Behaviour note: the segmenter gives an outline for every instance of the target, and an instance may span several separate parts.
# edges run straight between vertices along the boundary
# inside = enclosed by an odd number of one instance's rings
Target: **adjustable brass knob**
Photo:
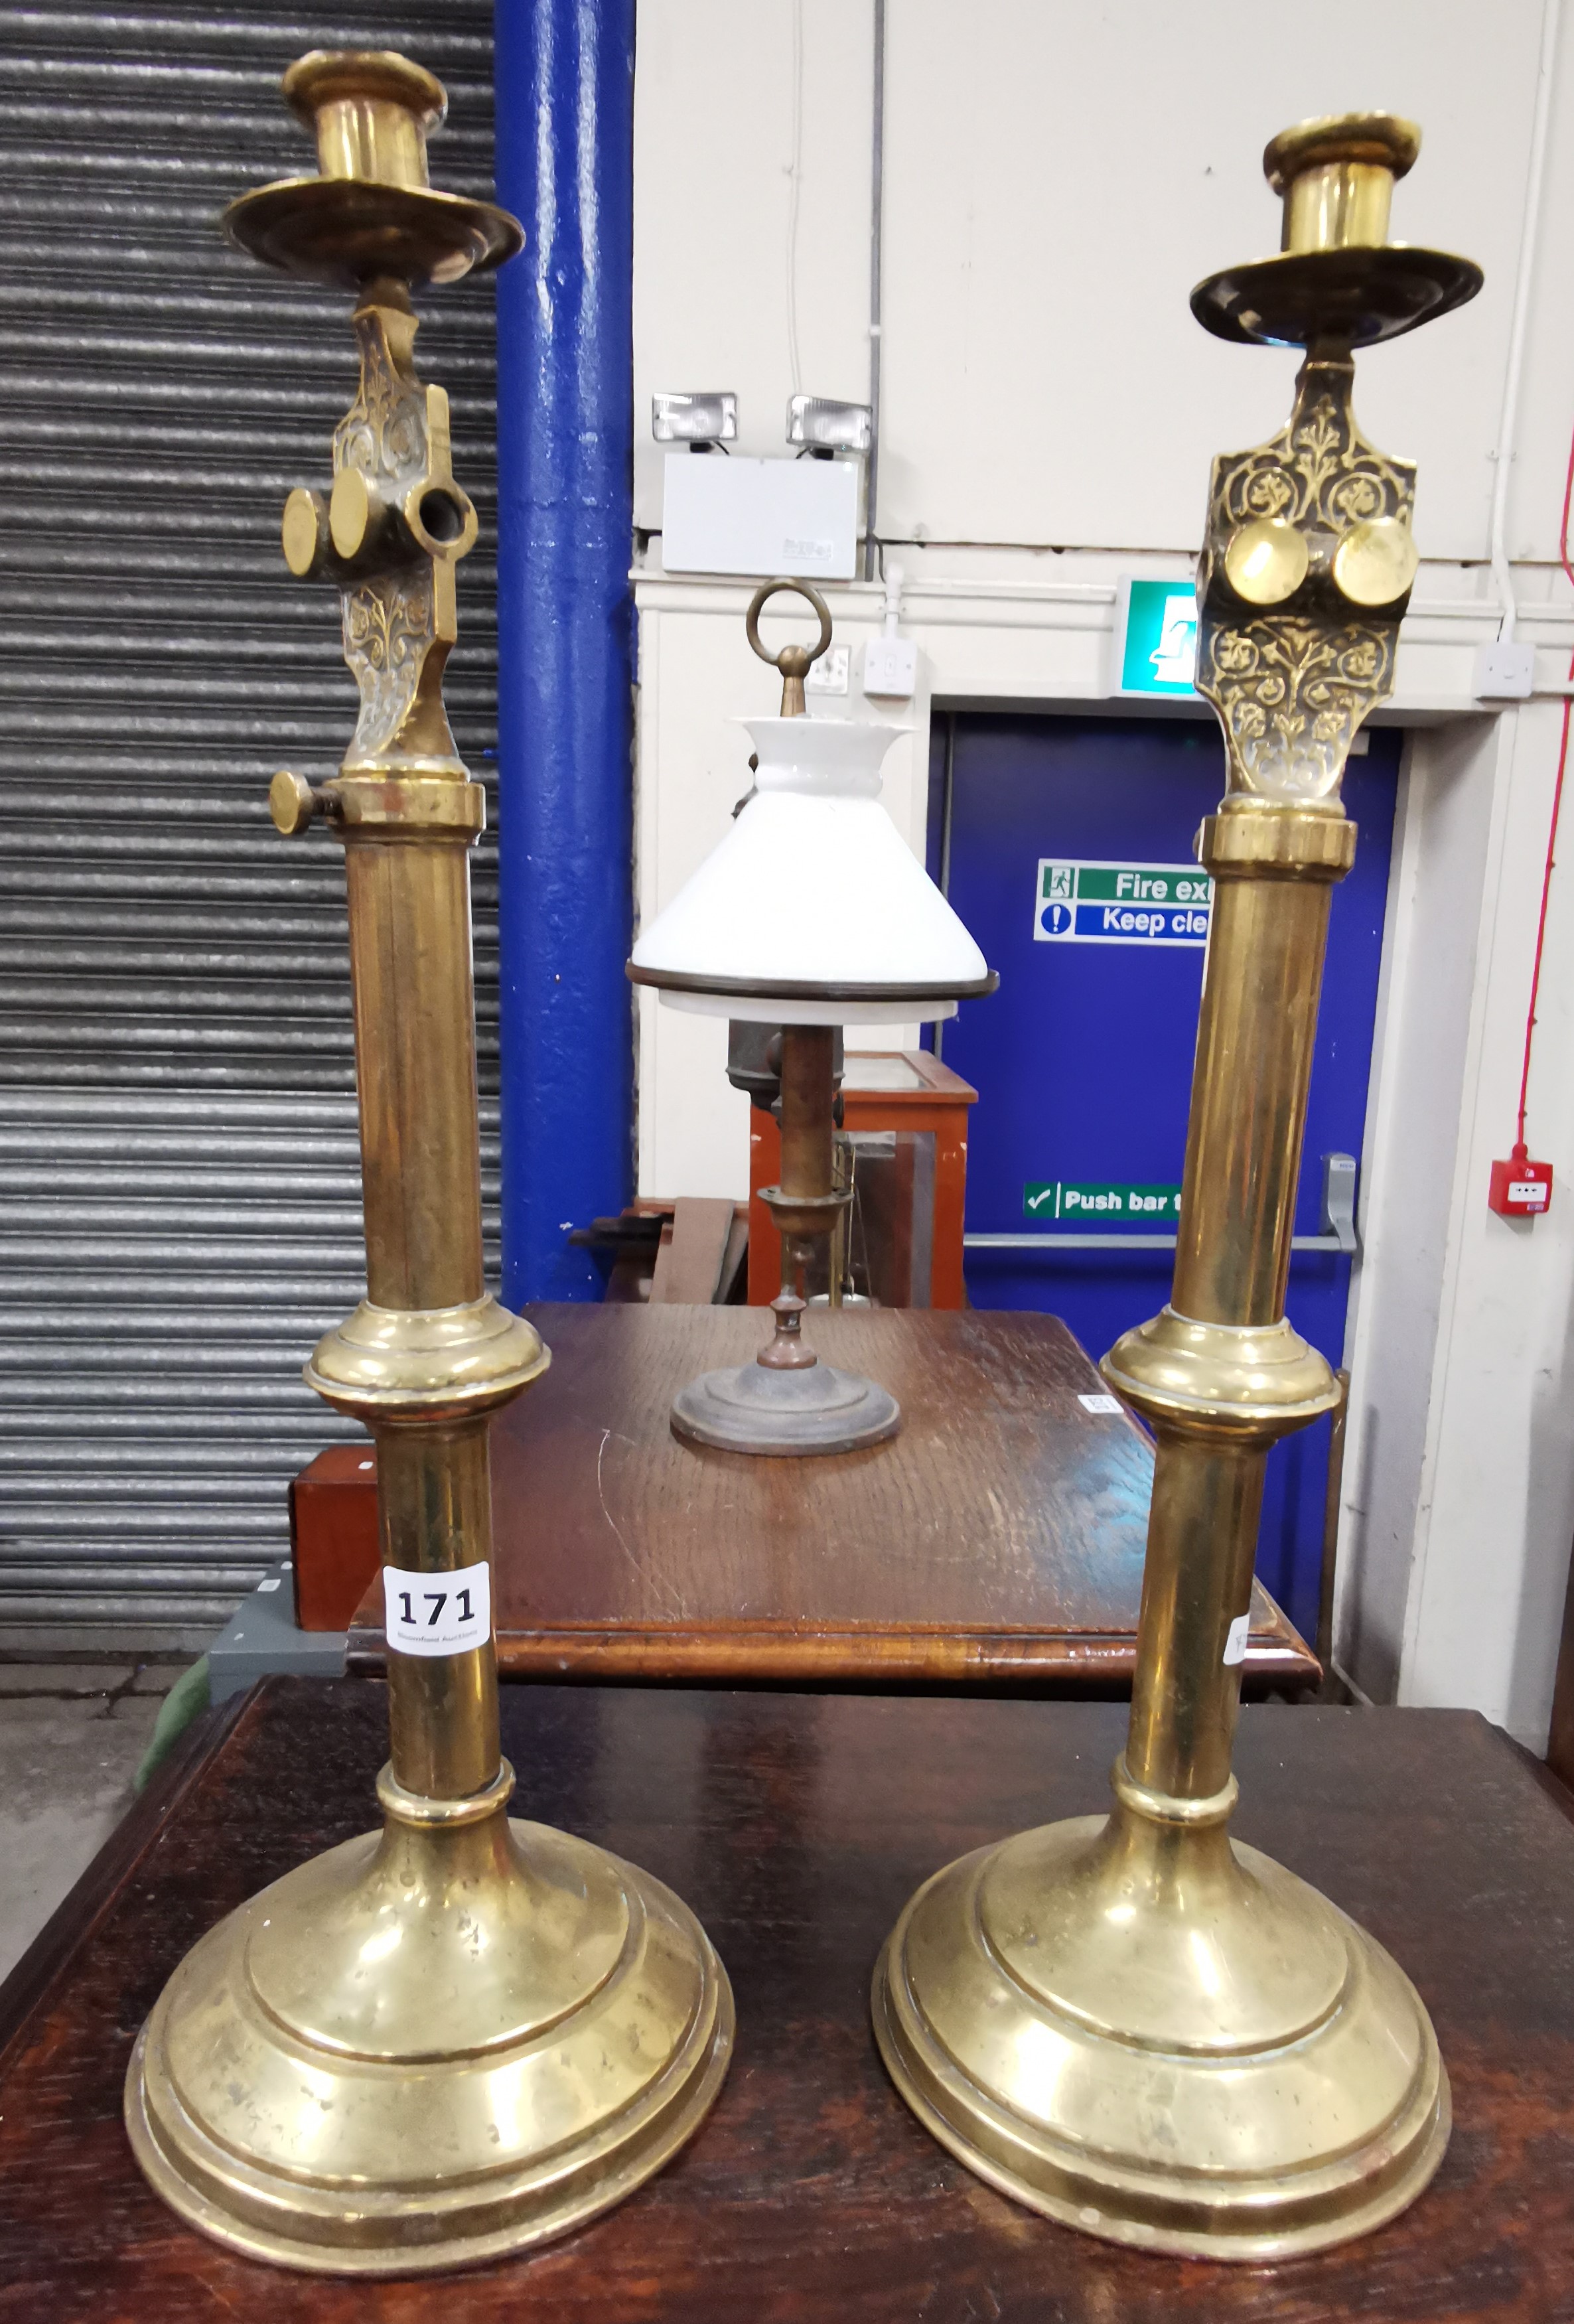
[[[320,493],[303,487],[293,489],[286,499],[281,523],[281,543],[285,560],[291,573],[298,577],[310,577],[321,569],[331,545],[328,505]]]
[[[269,804],[271,816],[281,835],[299,836],[318,816],[328,822],[337,821],[341,811],[339,799],[330,788],[314,787],[304,778],[291,770],[281,770],[274,775],[270,785]]]
[[[1225,573],[1237,595],[1248,604],[1266,607],[1285,602],[1301,587],[1309,568],[1310,551],[1305,535],[1283,516],[1254,520],[1238,528],[1230,537],[1223,558]]]
[[[358,467],[342,467],[335,477],[328,510],[328,526],[333,547],[339,557],[349,563],[368,549],[374,550],[385,544],[391,527],[391,512],[377,490]]]

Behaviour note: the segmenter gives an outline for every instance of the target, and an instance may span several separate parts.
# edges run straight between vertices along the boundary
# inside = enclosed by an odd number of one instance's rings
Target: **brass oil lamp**
[[[910,1900],[874,1978],[876,2036],[900,2093],[938,2139],[994,2186],[1070,2226],[1152,2249],[1256,2261],[1310,2251],[1373,2229],[1415,2199],[1438,2166],[1450,2131],[1449,2084],[1423,2004],[1393,1959],[1317,1892],[1227,1833],[1238,1791],[1229,1766],[1266,1461],[1270,1446],[1337,1402],[1333,1374],[1284,1319],[1292,1230],[1331,887],[1351,866],[1357,835],[1339,794],[1354,732],[1392,691],[1396,637],[1418,562],[1410,528],[1415,472],[1366,442],[1351,413],[1352,350],[1416,327],[1473,297],[1482,275],[1468,260],[1385,243],[1390,195],[1420,148],[1413,124],[1376,114],[1307,122],[1272,142],[1264,166],[1285,208],[1282,253],[1210,278],[1192,294],[1197,319],[1223,338],[1306,349],[1290,423],[1267,444],[1214,462],[1201,571],[1198,684],[1225,731],[1229,789],[1199,843],[1217,894],[1204,977],[1172,1304],[1105,1357],[1106,1382],[1154,1427],[1157,1446],[1129,1736],[1113,1775],[1114,1812],[1030,1831],[951,1865]]]
[[[670,1413],[673,1431],[688,1443],[759,1454],[833,1454],[876,1444],[897,1432],[900,1406],[885,1388],[819,1361],[802,1333],[804,1275],[819,1240],[831,1240],[833,1302],[837,1301],[842,1264],[833,1241],[851,1198],[850,1180],[835,1167],[835,1032],[842,1024],[949,1018],[960,999],[992,992],[998,981],[973,939],[913,854],[879,798],[881,761],[906,729],[870,722],[807,716],[804,679],[833,640],[831,613],[810,584],[782,578],[761,585],[749,605],[745,625],[752,650],[783,674],[779,717],[745,722],[755,746],[755,790],[720,844],[635,944],[628,974],[674,1008],[780,1027],[781,1181],[761,1194],[782,1239],[783,1277],[773,1335],[752,1362],[704,1374],[678,1391]],[[759,613],[776,594],[798,594],[814,610],[820,630],[814,648],[791,643],[772,655],[759,640]]]
[[[514,1773],[502,1757],[490,1595],[489,1417],[548,1366],[538,1334],[483,1292],[468,852],[483,826],[484,797],[456,754],[442,699],[442,669],[456,636],[455,566],[475,540],[475,512],[451,472],[447,397],[415,375],[410,289],[504,261],[523,240],[513,217],[428,187],[424,139],[446,111],[440,83],[393,53],[317,53],[285,75],[285,97],[318,140],[319,174],[268,186],[233,203],[225,224],[238,246],[290,275],[353,290],[361,386],[335,438],[332,494],[292,492],[283,513],[284,555],[296,575],[330,580],[341,595],[345,657],[361,690],[360,722],[337,779],[316,790],[292,773],[274,778],[272,812],[287,835],[326,822],[345,848],[367,1248],[368,1298],[314,1351],[306,1379],[374,1434],[388,1617],[391,1756],[376,1785],[384,1825],[290,1872],[201,1939],[170,1979],[136,2043],[124,2092],[127,2129],[143,2171],[181,2217],[235,2249],[286,2265],[348,2274],[405,2275],[495,2257],[579,2225],[657,2172],[704,2118],[729,2064],[734,2015],[726,1975],[694,1915],[659,1883],[587,1842],[507,1815]]]

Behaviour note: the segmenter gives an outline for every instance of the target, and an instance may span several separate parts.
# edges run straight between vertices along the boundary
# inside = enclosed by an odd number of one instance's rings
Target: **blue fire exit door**
[[[1162,1306],[1170,1293],[1173,1252],[1123,1245],[1138,1233],[1173,1232],[1183,1155],[1210,889],[1192,856],[1196,830],[1225,789],[1224,749],[1211,720],[952,715],[937,718],[932,780],[931,862],[1001,977],[997,996],[963,1006],[942,1032],[943,1058],[980,1090],[970,1133],[967,1231],[1044,1234],[1033,1250],[967,1251],[967,1285],[975,1306],[1055,1312],[1095,1357]],[[1350,760],[1343,795],[1360,832],[1354,872],[1335,889],[1294,1232],[1320,1234],[1323,1155],[1362,1152],[1401,737],[1392,729],[1372,731],[1367,755]],[[1316,1626],[1329,1431],[1327,1421],[1282,1442],[1270,1455],[1257,1563],[1264,1582],[1305,1633]],[[1287,1303],[1291,1322],[1337,1368],[1342,1360],[1351,1262],[1321,1250],[1293,1255]],[[1119,1238],[1115,1248],[1079,1248],[1052,1240],[1093,1232]]]

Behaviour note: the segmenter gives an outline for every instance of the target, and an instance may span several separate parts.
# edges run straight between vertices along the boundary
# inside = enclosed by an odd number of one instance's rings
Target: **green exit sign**
[[[1191,581],[1158,580],[1125,576],[1119,583],[1114,640],[1114,692],[1122,695],[1193,699],[1197,645],[1197,608],[1195,586]]]
[[[1024,1217],[1040,1222],[1111,1224],[1117,1222],[1174,1224],[1180,1217],[1180,1185],[1138,1185],[1105,1182],[1026,1182],[1023,1195]]]

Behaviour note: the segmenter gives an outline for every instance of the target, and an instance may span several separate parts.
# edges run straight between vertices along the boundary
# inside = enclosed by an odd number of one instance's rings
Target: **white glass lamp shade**
[[[745,721],[757,752],[756,794],[721,843],[637,941],[628,973],[636,982],[656,986],[668,1005],[735,1019],[818,1024],[897,1022],[951,1016],[958,1000],[991,992],[997,982],[972,937],[916,859],[879,798],[881,761],[903,727],[801,716]]]

